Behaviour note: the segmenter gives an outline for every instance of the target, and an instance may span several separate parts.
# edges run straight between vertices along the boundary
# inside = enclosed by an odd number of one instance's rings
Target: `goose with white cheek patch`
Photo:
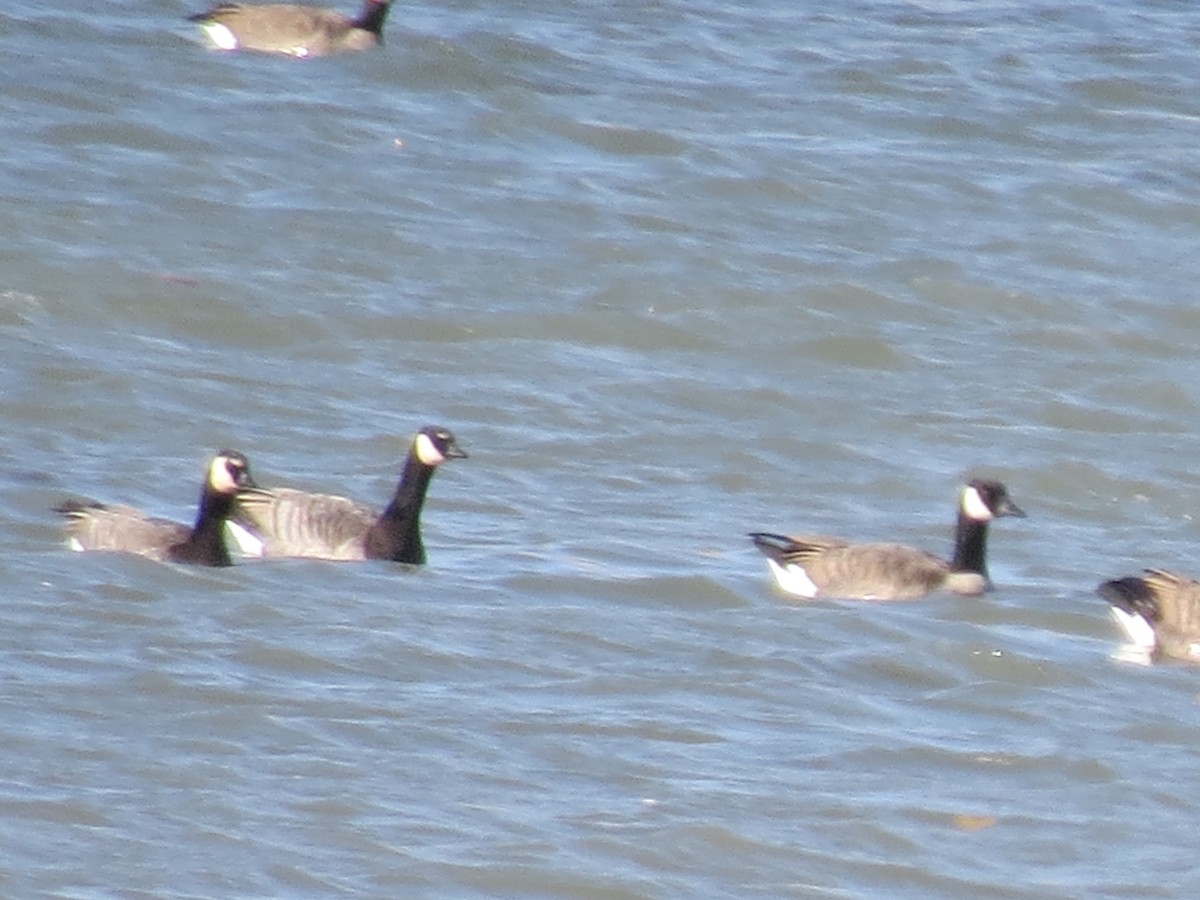
[[[197,22],[214,47],[224,50],[241,50],[280,54],[303,58],[371,49],[382,44],[382,30],[390,5],[389,0],[365,0],[358,17],[353,19],[336,11],[313,6],[290,4],[259,4],[221,3],[204,12],[189,16],[189,21]]]
[[[986,565],[986,542],[989,522],[998,517],[1025,517],[1025,513],[1010,499],[1006,487],[998,481],[975,479],[964,485],[959,494],[954,554],[950,562],[918,549],[896,543],[853,543],[837,538],[806,535],[789,536],[762,532],[750,534],[752,541],[767,558],[768,567],[778,587],[787,594],[805,599],[824,598],[879,600],[906,600],[919,598],[939,588],[965,595],[979,595],[992,588]]]
[[[415,434],[399,483],[389,505],[380,513],[375,509],[347,498],[283,488],[246,490],[238,494],[235,512],[228,525],[231,535],[245,556],[274,558],[293,557],[344,561],[372,559],[389,560],[413,565],[427,562],[420,529],[420,517],[429,484],[437,468],[447,460],[468,457],[448,429],[428,425]]]
[[[1112,614],[1137,651],[1151,659],[1167,658],[1200,663],[1200,583],[1164,570],[1146,569],[1141,576],[1131,576],[1104,582],[1096,592],[1111,605]]]
[[[254,486],[246,457],[237,451],[221,450],[210,462],[202,490],[198,514],[193,526],[148,516],[136,509],[124,506],[112,506],[85,500],[68,500],[54,510],[65,516],[68,545],[76,551],[112,551],[138,554],[155,560],[209,566],[229,566],[231,560],[225,541],[225,522],[233,507],[235,496],[240,490]]]

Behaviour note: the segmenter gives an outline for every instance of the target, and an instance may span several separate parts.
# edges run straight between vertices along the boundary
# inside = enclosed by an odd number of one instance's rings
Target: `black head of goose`
[[[398,486],[388,506],[381,513],[369,506],[338,496],[310,493],[289,489],[252,489],[239,493],[229,529],[244,556],[313,558],[331,560],[379,559],[419,565],[427,561],[420,530],[420,517],[429,485],[436,468],[449,459],[468,457],[449,430],[438,426],[426,426],[414,435]]]
[[[950,562],[915,548],[895,543],[853,543],[837,538],[808,535],[785,535],[763,532],[749,534],[755,545],[767,557],[768,567],[778,587],[787,594],[807,599],[826,598],[889,600],[915,599],[939,588],[966,595],[980,594],[992,588],[986,565],[986,543],[988,524],[995,518],[1007,516],[1024,517],[1025,513],[1010,499],[1006,487],[998,481],[975,479],[965,484],[959,492],[954,554]]]
[[[1146,569],[1141,576],[1131,576],[1103,582],[1096,592],[1109,603],[1114,617],[1140,655],[1200,662],[1200,583],[1164,570]]]
[[[202,489],[197,517],[192,527],[168,520],[150,517],[135,509],[123,506],[110,506],[92,501],[68,500],[54,510],[64,515],[69,547],[80,551],[112,551],[132,553],[161,561],[213,566],[229,566],[231,562],[224,536],[225,522],[231,511],[237,491],[254,486],[246,457],[237,451],[221,450],[210,461]]]
[[[189,21],[197,22],[215,47],[225,50],[243,50],[282,54],[303,58],[370,49],[382,43],[382,30],[390,5],[390,0],[364,0],[359,16],[353,19],[335,11],[318,7],[292,4],[259,4],[221,3],[204,12],[189,16]]]

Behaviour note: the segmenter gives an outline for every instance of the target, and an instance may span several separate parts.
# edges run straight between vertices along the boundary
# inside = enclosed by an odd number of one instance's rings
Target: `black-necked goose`
[[[82,551],[114,551],[138,554],[155,560],[211,566],[229,566],[231,561],[225,542],[225,522],[230,513],[237,492],[254,484],[246,457],[237,451],[221,450],[210,462],[202,490],[197,518],[192,527],[172,521],[149,517],[138,510],[123,506],[110,506],[91,501],[68,500],[54,510],[65,515],[68,544],[72,549]]]
[[[254,489],[240,492],[228,528],[245,556],[313,558],[331,560],[385,559],[408,564],[422,564],[427,560],[420,533],[420,515],[431,478],[439,465],[449,459],[467,457],[448,429],[428,425],[415,434],[401,477],[392,500],[382,513],[367,505],[338,496],[311,493],[290,489]]]
[[[1200,662],[1200,583],[1163,570],[1146,569],[1141,576],[1132,576],[1105,582],[1098,587],[1097,593],[1110,604],[1115,619],[1139,652],[1151,657],[1162,657]]]
[[[259,4],[221,3],[204,12],[190,16],[189,21],[198,22],[208,38],[218,49],[243,50],[283,54],[302,58],[370,49],[382,43],[382,29],[391,0],[365,0],[357,18],[352,19],[338,12],[318,7],[292,4]]]
[[[749,535],[757,547],[766,555],[769,568],[779,588],[788,594],[808,599],[823,597],[849,599],[902,600],[919,598],[938,588],[969,595],[980,594],[991,588],[986,566],[986,540],[989,521],[1002,516],[1026,516],[1011,500],[1004,484],[992,480],[972,480],[960,489],[954,555],[950,562],[923,551],[897,543],[851,543],[842,539],[819,536],[789,536],[762,532]]]

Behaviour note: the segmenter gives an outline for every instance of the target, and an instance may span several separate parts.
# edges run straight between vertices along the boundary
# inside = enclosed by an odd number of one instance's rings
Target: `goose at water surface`
[[[1167,658],[1200,662],[1200,583],[1162,569],[1147,569],[1139,576],[1131,576],[1103,582],[1096,592],[1110,603],[1112,614],[1137,651],[1150,659]]]
[[[254,486],[246,457],[235,450],[222,450],[210,461],[202,489],[198,514],[193,526],[148,516],[136,509],[125,506],[111,506],[88,500],[71,499],[56,507],[56,511],[64,515],[69,547],[79,551],[114,551],[138,554],[155,560],[211,566],[229,566],[231,561],[225,542],[225,525],[238,491]]]
[[[893,600],[917,599],[938,588],[966,595],[981,594],[992,587],[986,567],[986,542],[989,522],[998,517],[1026,515],[1010,498],[1006,486],[997,481],[978,479],[966,483],[959,492],[954,554],[950,562],[921,550],[898,543],[853,543],[839,538],[811,535],[787,535],[765,532],[749,534],[755,545],[766,555],[769,569],[779,589],[791,595],[807,599],[822,598]]]
[[[214,46],[224,50],[243,50],[282,54],[301,58],[323,56],[335,53],[372,49],[382,43],[382,30],[390,5],[389,0],[365,0],[357,18],[352,19],[337,11],[311,6],[291,4],[258,4],[222,3],[188,18],[199,25]]]
[[[449,459],[468,457],[448,429],[427,425],[414,436],[399,483],[389,505],[381,512],[345,497],[305,492],[286,488],[246,490],[238,494],[235,512],[229,523],[230,533],[245,556],[266,557],[297,557],[336,560],[384,559],[409,564],[422,564],[427,561],[420,530],[420,516],[429,485],[436,468]]]

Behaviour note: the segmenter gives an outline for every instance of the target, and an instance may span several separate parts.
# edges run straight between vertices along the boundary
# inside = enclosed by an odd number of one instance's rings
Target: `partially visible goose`
[[[232,563],[224,539],[225,520],[231,512],[236,492],[254,485],[246,457],[237,451],[221,450],[210,462],[202,490],[197,518],[193,527],[163,519],[149,517],[138,510],[124,506],[109,506],[91,501],[69,499],[54,510],[65,515],[68,546],[77,551],[115,551],[139,554],[155,560],[213,566],[227,566]]]
[[[427,560],[420,533],[420,515],[430,481],[437,467],[448,459],[467,457],[448,429],[427,425],[414,436],[403,472],[391,502],[381,514],[371,507],[343,497],[285,489],[252,489],[239,493],[229,530],[245,556],[298,557],[337,560],[383,559],[410,564],[422,564]]]
[[[902,600],[919,598],[938,588],[969,595],[981,594],[992,587],[986,568],[986,540],[989,521],[1002,516],[1026,517],[1009,497],[1006,487],[998,481],[972,480],[962,487],[959,496],[954,555],[950,562],[918,549],[895,543],[851,543],[842,539],[819,536],[790,536],[760,532],[749,535],[757,547],[766,555],[769,569],[781,591],[807,599],[823,597],[850,599]]]
[[[1113,616],[1137,649],[1148,656],[1200,661],[1200,583],[1163,570],[1146,569],[1141,576],[1131,576],[1105,582],[1098,587],[1097,594],[1110,603]]]
[[[189,16],[189,21],[197,22],[213,44],[222,50],[247,50],[303,57],[324,56],[333,53],[370,49],[382,43],[382,30],[391,0],[365,0],[357,18],[351,19],[341,13],[320,7],[290,4],[247,5],[238,3],[221,3],[202,13]]]

